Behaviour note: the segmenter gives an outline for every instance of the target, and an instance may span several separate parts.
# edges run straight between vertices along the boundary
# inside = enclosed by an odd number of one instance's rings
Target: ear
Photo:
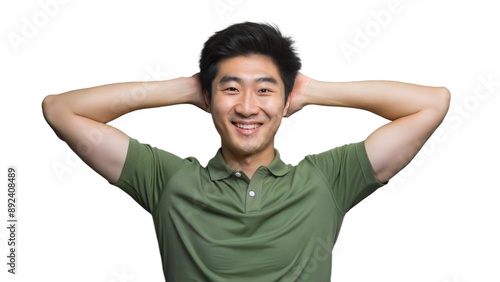
[[[211,99],[209,95],[208,90],[204,89],[203,92],[203,96],[205,103],[206,107],[206,111],[209,113],[211,113]]]
[[[290,104],[291,97],[289,96],[286,103],[284,108],[283,111],[283,117],[286,117],[287,115]]]

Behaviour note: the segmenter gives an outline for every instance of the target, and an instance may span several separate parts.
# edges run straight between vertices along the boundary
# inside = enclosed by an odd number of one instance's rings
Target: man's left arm
[[[286,116],[289,116],[306,105],[318,105],[347,107],[367,110],[392,121],[371,133],[365,141],[366,152],[373,168],[376,179],[381,183],[385,183],[409,163],[444,119],[449,107],[450,93],[446,87],[432,87],[393,81],[367,81],[345,82],[324,82],[311,79],[299,73],[297,77],[293,91],[290,95],[288,109]]]

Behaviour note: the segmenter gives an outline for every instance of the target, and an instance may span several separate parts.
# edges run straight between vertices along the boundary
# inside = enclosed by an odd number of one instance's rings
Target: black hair
[[[296,76],[301,67],[301,63],[300,59],[297,55],[293,46],[293,40],[289,37],[284,37],[276,26],[265,24],[250,22],[245,22],[232,25],[222,30],[217,32],[206,41],[202,50],[199,63],[200,69],[200,76],[202,87],[208,91],[210,98],[212,94],[211,84],[217,74],[219,61],[225,59],[256,54],[268,56],[276,65],[285,86],[285,102],[293,88]]]

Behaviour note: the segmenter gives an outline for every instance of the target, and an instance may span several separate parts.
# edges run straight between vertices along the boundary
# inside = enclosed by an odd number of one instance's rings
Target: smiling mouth
[[[233,122],[233,126],[234,125],[239,128],[247,130],[251,129],[255,129],[261,126],[263,124],[259,123],[249,124],[237,123]]]

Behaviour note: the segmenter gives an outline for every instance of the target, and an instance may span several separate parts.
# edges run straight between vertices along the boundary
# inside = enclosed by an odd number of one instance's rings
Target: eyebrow
[[[240,78],[240,77],[228,75],[224,75],[219,82],[219,84],[223,84],[226,83],[233,81],[239,83],[243,83],[243,79]],[[264,77],[260,77],[254,80],[255,83],[262,82],[268,82],[278,85],[278,84],[277,80],[272,77],[268,76],[262,76]]]

